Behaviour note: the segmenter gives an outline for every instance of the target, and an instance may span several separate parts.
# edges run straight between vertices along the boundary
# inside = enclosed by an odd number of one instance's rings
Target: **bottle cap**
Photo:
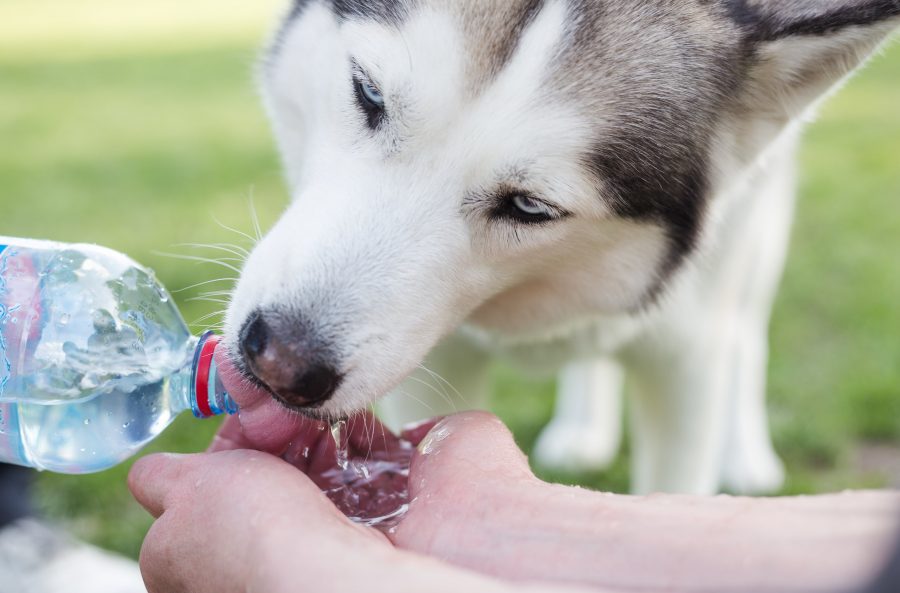
[[[200,339],[195,351],[192,382],[193,388],[191,407],[195,416],[199,418],[208,418],[224,414],[233,414],[237,412],[237,405],[227,393],[218,378],[217,367],[214,357],[215,351],[220,342],[220,337],[212,332],[206,332]]]

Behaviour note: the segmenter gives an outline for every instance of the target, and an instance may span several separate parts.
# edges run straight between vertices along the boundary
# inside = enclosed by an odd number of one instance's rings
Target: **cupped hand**
[[[543,484],[534,477],[525,458],[504,424],[491,414],[470,412],[442,419],[436,419],[406,428],[396,437],[368,413],[349,421],[349,456],[367,460],[386,453],[389,457],[405,446],[419,446],[412,456],[409,477],[409,510],[405,518],[389,535],[394,542],[410,549],[444,555],[438,548],[453,548],[456,541],[469,536],[472,528],[484,524],[477,519],[493,515],[497,507],[516,507],[528,491],[540,488]],[[322,424],[286,410],[266,392],[245,379],[226,354],[216,359],[224,382],[241,408],[240,423],[228,422],[216,438],[213,447],[261,449],[282,456],[307,474],[324,490],[330,483],[322,476],[335,468],[334,442]],[[342,510],[351,515],[359,513],[343,505]],[[331,497],[339,504],[344,501]]]
[[[154,455],[136,462],[128,482],[138,501],[157,518],[142,547],[141,564],[150,593],[165,593],[244,590],[244,586],[273,593],[285,590],[360,590],[388,567],[411,562],[404,550],[431,554],[464,565],[459,545],[486,525],[480,519],[517,499],[528,485],[537,483],[506,428],[493,416],[482,413],[467,413],[410,427],[395,437],[369,413],[349,420],[344,433],[350,464],[409,464],[408,479],[398,480],[396,472],[383,479],[361,480],[363,489],[350,492],[340,486],[336,446],[326,424],[286,411],[267,393],[244,381],[226,359],[220,362],[224,382],[241,408],[240,416],[227,419],[205,455]],[[400,499],[409,502],[408,512],[398,521],[380,525],[384,532],[348,520],[347,515],[365,518],[393,513]],[[449,569],[418,557],[409,569],[418,576],[425,561],[430,575]],[[292,588],[286,574],[302,574],[303,588]],[[473,576],[453,573],[446,582]],[[436,589],[431,577],[424,575],[430,589]]]
[[[303,421],[280,458],[265,452],[242,448],[248,444],[236,418],[225,422],[209,453],[190,455],[157,454],[138,460],[129,476],[129,485],[137,500],[156,518],[141,550],[141,568],[149,593],[223,593],[253,591],[296,593],[303,591],[356,592],[364,590],[421,591],[541,592],[570,590],[562,588],[523,584],[512,585],[400,549],[426,550],[435,538],[449,546],[450,538],[441,531],[447,517],[455,516],[471,502],[486,503],[467,498],[464,483],[475,476],[470,472],[453,479],[451,462],[446,470],[437,462],[449,444],[462,442],[452,436],[459,425],[461,435],[484,423],[497,423],[485,414],[448,419],[429,432],[433,425],[416,426],[404,435],[421,444],[411,474],[418,482],[408,515],[387,536],[378,530],[350,521],[323,493],[316,482],[334,468],[334,445],[330,434],[313,421]],[[380,441],[384,455],[406,446],[402,439],[381,432],[369,417],[364,429],[348,430],[350,453],[357,456]],[[442,493],[429,488],[452,482],[456,484]],[[506,472],[489,464],[483,470]]]
[[[493,415],[480,412],[469,412],[442,419],[435,419],[405,428],[398,437],[392,434],[369,413],[360,414],[348,421],[348,448],[351,461],[367,463],[383,459],[409,464],[409,491],[402,494],[410,500],[408,515],[389,535],[398,544],[419,551],[435,551],[438,541],[451,545],[463,525],[471,526],[471,519],[490,515],[497,506],[509,506],[510,501],[521,500],[524,490],[541,485],[529,469],[527,461],[506,426]],[[212,449],[241,447],[264,450],[279,455],[306,473],[324,490],[332,488],[336,454],[333,440],[323,424],[286,410],[266,392],[245,379],[227,356],[223,355],[217,361],[224,382],[241,408],[240,422],[228,421],[214,440]],[[365,496],[357,500],[330,496],[349,516],[379,515],[371,509],[354,509],[348,502],[371,503],[372,496],[379,496],[386,501],[385,513],[391,511],[392,487],[401,487],[396,483],[369,483]],[[445,520],[452,515],[460,522]]]

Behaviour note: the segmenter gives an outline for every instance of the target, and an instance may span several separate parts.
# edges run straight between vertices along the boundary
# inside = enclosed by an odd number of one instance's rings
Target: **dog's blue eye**
[[[537,200],[524,195],[517,195],[512,198],[512,204],[520,211],[526,215],[532,217],[552,217],[553,213],[547,205]]]
[[[370,83],[360,81],[360,93],[364,99],[374,107],[382,109],[384,108],[384,97],[380,91]]]
[[[534,197],[526,191],[503,188],[493,197],[493,205],[488,214],[490,219],[510,223],[530,225],[538,225],[569,217],[570,213],[541,199]]]
[[[370,82],[354,77],[353,86],[354,92],[358,106],[364,115],[367,123],[370,129],[374,130],[378,128],[385,117],[385,98],[379,89]]]

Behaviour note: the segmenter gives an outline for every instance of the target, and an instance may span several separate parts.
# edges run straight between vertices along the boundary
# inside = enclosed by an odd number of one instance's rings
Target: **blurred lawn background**
[[[185,243],[242,242],[240,237],[217,223],[250,233],[251,197],[264,227],[274,222],[287,200],[269,130],[255,94],[252,72],[258,50],[281,5],[280,0],[154,0],[0,0],[0,234],[100,243],[125,252],[151,267],[172,291],[224,276],[221,268],[163,257],[159,251],[205,256],[219,255],[178,245]],[[809,130],[801,157],[803,175],[793,250],[773,321],[769,400],[777,449],[786,461],[790,477],[784,493],[808,493],[855,487],[876,487],[900,484],[900,217],[900,48],[896,44],[824,107],[820,119]],[[68,525],[74,534],[135,557],[150,520],[130,498],[124,485],[128,465],[95,476],[40,476],[39,500],[47,515]],[[528,450],[552,409],[553,381],[531,382],[505,369],[496,369],[496,411],[510,424],[523,447]],[[208,443],[216,424],[182,417],[151,450],[198,451]],[[620,491],[628,488],[625,458],[609,471],[595,475],[544,477]],[[211,304],[189,300],[204,288],[175,292],[188,322],[216,311]]]

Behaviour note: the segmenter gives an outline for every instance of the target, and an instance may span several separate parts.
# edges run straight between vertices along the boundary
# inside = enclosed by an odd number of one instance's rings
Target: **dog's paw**
[[[772,452],[760,452],[755,455],[736,456],[726,460],[723,466],[722,479],[722,487],[727,491],[743,495],[760,495],[777,493],[784,484],[785,476],[785,471],[782,461]]]
[[[536,443],[533,454],[536,465],[542,468],[574,473],[604,469],[612,463],[619,449],[619,436],[610,434],[596,427],[582,424],[572,424],[553,420],[541,433]]]

